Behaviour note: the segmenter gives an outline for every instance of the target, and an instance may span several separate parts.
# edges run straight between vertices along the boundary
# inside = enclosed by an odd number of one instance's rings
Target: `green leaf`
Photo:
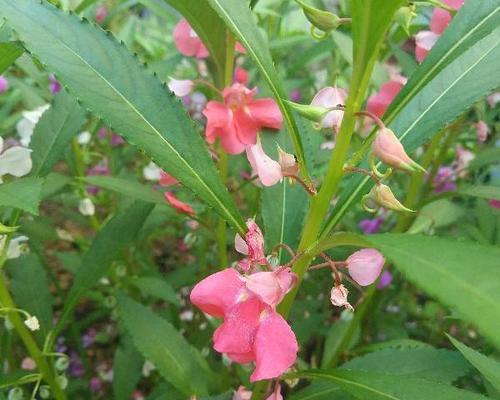
[[[72,178],[55,172],[51,172],[44,179],[41,195],[42,200],[50,197],[58,193],[67,185],[72,181]]]
[[[445,227],[454,223],[464,216],[466,210],[462,207],[446,199],[441,199],[428,204],[421,209],[417,217],[409,229],[407,233],[418,233],[425,232],[431,228],[440,228]]]
[[[82,178],[86,183],[116,192],[130,198],[156,204],[162,205],[166,204],[165,198],[162,193],[154,190],[149,186],[130,179],[126,179],[113,176],[87,176],[89,177]]]
[[[136,202],[126,209],[118,211],[97,233],[90,247],[85,254],[81,264],[78,269],[70,292],[65,302],[61,317],[58,322],[58,329],[64,324],[65,320],[81,296],[94,285],[106,274],[111,263],[120,257],[122,253],[129,249],[138,233],[154,206],[148,203]]]
[[[139,352],[135,348],[131,340],[127,335],[121,344],[115,352],[113,364],[113,391],[115,399],[130,399],[133,392],[142,375],[143,358]]]
[[[281,84],[268,47],[267,42],[262,36],[254,22],[251,11],[245,1],[223,0],[208,0],[211,6],[219,15],[225,23],[229,30],[231,30],[247,51],[248,55],[250,55],[273,93],[281,110],[288,129],[294,148],[294,152],[300,165],[302,175],[308,180],[309,178],[303,144],[300,135],[296,119],[290,107],[284,100],[287,96]]]
[[[35,215],[38,215],[38,209],[41,198],[43,179],[39,178],[21,178],[8,183],[0,184],[0,207],[11,207],[23,210]]]
[[[447,336],[453,344],[474,367],[491,383],[496,390],[500,392],[500,362],[484,355],[476,351],[462,343],[450,336]]]
[[[452,383],[458,378],[465,375],[470,369],[469,365],[458,352],[443,349],[427,348],[423,347],[421,348],[391,349],[391,348],[375,352],[359,357],[353,359],[346,363],[342,364],[341,369],[377,372],[400,376],[420,378],[446,383]]]
[[[37,382],[41,376],[38,374],[34,374],[29,372],[21,371],[18,372],[9,373],[5,374],[3,373],[0,377],[0,389],[7,388],[13,386],[17,386],[29,383]]]
[[[140,289],[142,293],[165,301],[175,305],[180,305],[179,300],[177,299],[175,291],[169,283],[165,280],[155,277],[139,277],[132,280],[131,283],[139,289]]]
[[[137,349],[149,360],[154,364],[164,379],[188,396],[193,395],[207,395],[212,377],[207,364],[199,352],[187,342],[179,332],[169,323],[142,305],[121,294],[118,298],[118,309],[121,320],[132,338]]]
[[[208,4],[207,0],[164,0],[182,14],[196,32],[205,45],[209,52],[219,74],[219,84],[224,84],[227,34],[224,23],[218,15]]]
[[[333,400],[331,399],[340,400],[352,400],[353,397],[341,390],[339,386],[329,381],[318,380],[305,388],[295,393],[290,396],[289,400]]]
[[[31,52],[42,60],[75,97],[116,131],[123,135],[127,141],[141,149],[162,168],[173,175],[210,205],[240,233],[245,231],[244,222],[228,192],[222,183],[204,142],[178,99],[171,93],[121,45],[111,35],[73,15],[68,15],[43,1],[39,3],[31,0],[8,0],[0,2],[0,13],[16,31]]]
[[[16,59],[22,55],[24,51],[22,47],[15,43],[11,42],[4,42],[0,44],[0,74],[1,74],[14,63]]]
[[[373,243],[409,280],[459,314],[467,321],[472,323],[495,345],[500,349],[500,318],[500,270],[497,265],[500,258],[500,248],[480,245],[471,242],[418,235],[392,234],[364,236],[366,240]]]
[[[85,116],[85,112],[72,97],[71,97],[63,91],[56,96],[54,101],[50,108],[44,113],[35,127],[31,141],[30,147],[33,151],[32,155],[33,167],[30,175],[44,177],[50,172],[55,164],[59,161],[71,140],[78,132],[84,121]]]
[[[467,196],[476,197],[487,199],[500,199],[500,187],[496,186],[478,185],[474,186],[464,187],[458,189],[456,193]]]
[[[40,323],[40,338],[45,338],[48,333],[52,330],[52,312],[53,300],[49,288],[49,282],[46,271],[37,255],[33,254],[29,254],[8,261],[8,273],[11,279],[11,289],[15,300],[18,307],[37,317]]]
[[[336,370],[324,371],[318,370],[306,371],[297,373],[298,376],[314,379],[327,379],[335,383],[341,388],[347,392],[362,400],[427,400],[431,399],[448,400],[478,400],[487,398],[480,395],[455,388],[455,387],[419,378],[414,378],[373,372],[342,370]]]

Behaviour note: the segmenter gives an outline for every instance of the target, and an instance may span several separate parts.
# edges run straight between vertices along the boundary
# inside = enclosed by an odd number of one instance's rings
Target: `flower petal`
[[[0,177],[4,175],[9,174],[14,176],[19,177],[26,175],[32,170],[31,150],[20,146],[16,146],[8,149],[0,155]]]
[[[250,114],[253,119],[260,127],[264,127],[278,130],[282,128],[283,118],[281,112],[278,106],[274,100],[269,98],[255,100],[247,105]]]
[[[280,164],[269,157],[265,153],[259,140],[255,145],[246,147],[246,151],[247,157],[253,169],[257,174],[261,182],[264,186],[272,186],[280,181],[283,177]]]

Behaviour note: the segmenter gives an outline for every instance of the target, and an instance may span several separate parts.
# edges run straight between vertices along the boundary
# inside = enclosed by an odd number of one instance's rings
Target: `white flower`
[[[331,291],[331,295],[330,299],[333,305],[336,306],[340,307],[344,307],[347,309],[353,310],[353,308],[347,299],[349,291],[341,284],[333,287]]]
[[[28,241],[28,237],[24,236],[21,236],[14,238],[9,242],[9,246],[7,252],[7,259],[11,259],[18,258],[23,253],[25,248],[24,243]],[[0,252],[4,248],[6,239],[6,235],[0,235]]]
[[[154,371],[156,368],[154,364],[151,361],[147,360],[146,360],[143,365],[142,370],[142,375],[145,377],[149,377],[152,371]]]
[[[151,181],[159,181],[161,174],[161,170],[154,162],[150,162],[148,165],[143,168],[143,175],[146,180]]]
[[[84,131],[77,135],[77,141],[80,145],[84,145],[89,143],[92,137],[91,133],[87,131]]]
[[[188,96],[186,95],[190,94],[193,89],[194,85],[193,81],[189,80],[178,80],[170,77],[169,80],[168,86],[169,88],[176,96],[181,97]]]
[[[31,111],[25,111],[22,113],[23,117],[16,125],[17,132],[21,139],[20,141],[23,146],[28,147],[30,143],[33,132],[36,125],[43,114],[50,106],[48,103]]]
[[[35,316],[31,316],[25,320],[24,323],[31,331],[36,331],[40,329],[40,325],[38,320]]]
[[[89,198],[85,198],[80,200],[79,204],[78,209],[81,214],[85,216],[91,216],[95,214],[95,207],[91,199]]]
[[[3,140],[0,136],[0,184],[1,182],[1,177],[4,175],[9,174],[16,177],[20,177],[28,174],[32,170],[31,150],[23,147],[18,146],[12,147],[8,149],[2,153],[3,147]]]

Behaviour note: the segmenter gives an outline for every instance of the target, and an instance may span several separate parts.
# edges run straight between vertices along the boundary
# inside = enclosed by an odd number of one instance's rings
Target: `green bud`
[[[410,35],[410,29],[411,23],[414,17],[417,15],[415,11],[415,7],[413,4],[412,6],[408,6],[402,7],[396,12],[395,19],[405,32],[409,37]]]
[[[312,121],[317,122],[321,122],[325,116],[329,112],[333,110],[323,107],[307,105],[303,105],[286,100],[283,100],[302,116]]]
[[[338,16],[330,12],[321,10],[311,6],[301,0],[295,0],[301,7],[306,17],[313,26],[321,31],[326,32],[324,36],[317,38],[323,38],[331,31],[337,29],[341,25],[342,21]]]
[[[22,389],[18,387],[15,387],[8,392],[8,400],[22,400],[24,399],[24,395]]]
[[[58,383],[61,389],[64,390],[67,388],[68,384],[68,380],[66,376],[64,375],[59,375],[61,376],[57,376],[56,380]]]
[[[47,385],[42,385],[41,387],[40,385],[39,394],[41,399],[49,399],[51,395],[50,391],[50,387]]]
[[[57,359],[55,363],[55,368],[59,371],[65,371],[69,366],[69,359],[66,357],[61,357]]]
[[[400,202],[396,198],[392,192],[389,186],[382,184],[376,184],[372,189],[369,194],[368,198],[373,201],[380,206],[389,209],[399,212],[409,212],[413,213],[414,211],[406,207]]]

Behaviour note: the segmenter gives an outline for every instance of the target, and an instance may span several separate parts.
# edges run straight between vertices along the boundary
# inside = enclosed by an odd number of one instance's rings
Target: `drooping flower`
[[[26,357],[22,359],[21,367],[22,369],[31,371],[35,370],[37,366],[35,361],[31,358],[30,357]]]
[[[347,268],[350,276],[361,286],[366,286],[372,284],[379,277],[385,262],[383,255],[378,250],[368,248],[357,251],[346,259]]]
[[[78,144],[83,145],[89,144],[92,138],[92,134],[88,131],[83,131],[77,135],[77,140]]]
[[[234,75],[234,81],[243,85],[247,85],[249,81],[249,74],[247,70],[241,67],[237,67],[235,70]]]
[[[468,172],[468,168],[471,161],[475,159],[475,154],[471,151],[459,145],[456,149],[457,156],[455,162],[455,166],[457,173],[459,177],[463,177],[467,176]]]
[[[55,94],[60,92],[62,88],[61,84],[59,82],[53,74],[50,74],[49,77],[49,89],[52,94]]]
[[[257,143],[246,147],[246,154],[249,162],[253,170],[257,175],[261,183],[265,186],[272,186],[279,182],[283,177],[280,163],[270,158],[265,152],[259,139],[257,139]]]
[[[410,172],[414,172],[418,170],[426,172],[425,170],[408,156],[403,146],[391,129],[387,128],[383,128],[377,132],[377,135],[372,144],[372,153],[386,164],[392,167],[405,170]]]
[[[160,185],[166,187],[174,185],[178,183],[178,181],[176,178],[162,170],[160,172],[160,176],[159,183]]]
[[[171,192],[165,192],[164,194],[165,198],[170,205],[177,210],[178,213],[182,213],[190,215],[194,215],[195,213],[194,209],[191,206],[184,202],[180,200]]]
[[[347,92],[345,89],[333,87],[325,87],[316,94],[311,102],[311,106],[316,106],[326,108],[332,108],[340,105],[344,105],[347,97]],[[323,118],[320,124],[321,128],[331,129],[338,133],[344,113],[342,110],[334,110],[327,113]]]
[[[455,191],[457,187],[455,182],[456,178],[455,169],[449,166],[440,166],[433,180],[432,184],[435,193],[441,193]]]
[[[7,91],[9,86],[8,81],[3,75],[0,75],[0,93],[3,93]]]
[[[143,178],[149,181],[159,181],[161,176],[161,171],[162,171],[155,163],[151,161],[150,163],[146,165],[143,169]]]
[[[32,331],[36,331],[40,329],[40,325],[38,320],[36,316],[29,316],[24,322],[25,325]]]
[[[416,43],[415,54],[418,62],[422,62],[425,58],[430,50],[432,48],[453,18],[449,12],[441,8],[434,8],[430,24],[430,30],[419,31],[416,36]],[[457,10],[464,4],[464,0],[443,0],[443,3]]]
[[[239,265],[244,271],[248,272],[254,264],[263,265],[267,265],[267,260],[265,254],[265,246],[263,234],[259,227],[253,219],[248,219],[246,223],[248,229],[244,239],[238,234],[236,234],[234,239],[236,251],[248,257],[241,261],[240,260]]]
[[[44,112],[50,108],[50,104],[46,104],[31,111],[24,111],[22,114],[23,118],[16,124],[16,128],[19,136],[20,136],[20,141],[23,146],[28,147],[30,143],[33,132],[36,125]]]
[[[377,289],[381,290],[384,289],[390,285],[393,279],[393,277],[390,271],[385,270],[381,273],[380,278],[380,279],[377,285]]]
[[[220,137],[222,146],[227,153],[232,154],[239,154],[243,152],[247,146],[257,144],[257,133],[263,128],[276,129],[281,129],[282,123],[282,115],[277,105],[274,100],[269,98],[255,99],[256,89],[251,90],[240,84],[237,83],[223,90],[224,103],[213,101],[208,102],[203,113],[207,119],[206,138],[209,143],[214,143],[217,138]]]
[[[91,199],[89,198],[85,198],[80,200],[78,207],[79,212],[83,215],[86,216],[91,216],[95,215],[95,207]]]
[[[331,303],[335,306],[340,307],[344,307],[347,309],[353,310],[353,309],[352,305],[348,302],[348,294],[349,292],[347,288],[346,288],[341,284],[334,286],[331,291],[330,298]]]
[[[373,95],[368,99],[367,106],[367,110],[371,112],[379,117],[382,117],[387,109],[404,85],[399,81],[390,81],[383,84],[380,88],[379,92]]]
[[[224,321],[214,333],[214,349],[219,352],[224,353],[232,360],[239,363],[255,362],[255,368],[250,378],[251,382],[278,377],[295,363],[298,347],[295,335],[285,320],[269,305],[263,301],[259,295],[248,288],[244,278],[235,269],[229,268],[209,276],[197,284],[193,289],[190,295],[191,302],[204,312],[215,317],[223,317]]]
[[[186,96],[191,93],[194,87],[194,82],[191,80],[180,80],[172,78],[169,78],[168,88],[178,97],[182,97]]]
[[[257,272],[245,277],[246,287],[260,298],[260,300],[274,308],[279,304],[291,288],[296,285],[297,278],[296,274],[293,273],[289,267],[275,271]]]
[[[484,143],[487,139],[489,133],[489,129],[488,126],[485,121],[481,120],[476,123],[475,128],[476,126],[476,131],[477,139],[479,143]]]
[[[361,230],[366,234],[374,234],[378,232],[381,226],[385,219],[385,218],[381,216],[371,219],[362,219],[358,225]]]
[[[31,150],[24,147],[18,146],[11,147],[4,151],[3,152],[4,144],[3,140],[0,136],[0,184],[2,181],[2,176],[9,174],[16,177],[21,177],[28,174],[32,170]]]

